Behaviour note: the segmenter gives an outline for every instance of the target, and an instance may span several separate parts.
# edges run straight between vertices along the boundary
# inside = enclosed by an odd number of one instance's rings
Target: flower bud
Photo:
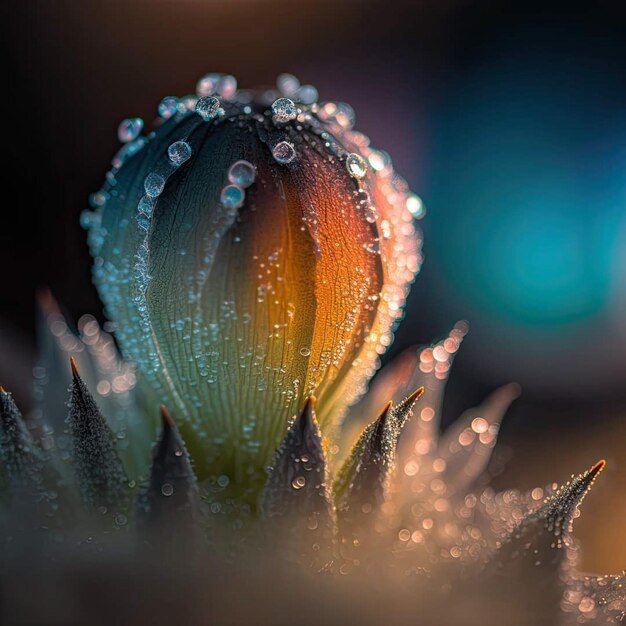
[[[379,357],[391,343],[393,326],[400,317],[409,286],[419,268],[421,242],[413,218],[420,201],[393,170],[387,154],[371,149],[367,137],[352,130],[353,114],[348,104],[310,102],[313,91],[283,93],[267,91],[256,94],[236,90],[233,78],[210,74],[198,83],[199,97],[168,98],[169,107],[160,103],[161,123],[149,136],[132,138],[115,157],[103,189],[91,198],[96,210],[82,215],[94,260],[94,279],[125,356],[136,361],[157,401],[168,405],[176,417],[201,479],[212,475],[254,493],[263,481],[263,470],[286,431],[290,418],[301,411],[309,395],[316,394],[320,427],[327,435],[376,369]]]

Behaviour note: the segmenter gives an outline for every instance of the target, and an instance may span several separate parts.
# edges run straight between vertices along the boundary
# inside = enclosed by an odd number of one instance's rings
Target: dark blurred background
[[[34,291],[46,284],[76,320],[83,312],[102,313],[90,277],[90,261],[78,219],[90,192],[97,190],[117,144],[116,125],[130,115],[152,120],[161,97],[193,92],[196,80],[207,71],[232,72],[244,87],[272,84],[279,72],[290,72],[317,86],[322,98],[348,101],[357,111],[357,127],[393,156],[396,167],[425,202],[425,265],[412,291],[406,317],[391,352],[444,335],[457,319],[469,319],[472,327],[453,368],[445,409],[446,424],[502,383],[517,380],[524,389],[502,428],[502,443],[514,453],[498,485],[523,487],[563,480],[604,456],[610,462],[575,530],[584,543],[586,567],[608,571],[625,568],[626,469],[626,31],[624,3],[596,2],[581,6],[526,2],[305,2],[282,1],[71,2],[57,1],[4,2],[1,9],[3,76],[3,218],[0,230],[0,381],[27,407],[34,350]]]

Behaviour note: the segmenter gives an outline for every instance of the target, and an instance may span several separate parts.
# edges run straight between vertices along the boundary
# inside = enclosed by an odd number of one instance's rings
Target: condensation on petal
[[[353,112],[346,104],[321,108],[299,101],[296,121],[277,125],[268,114],[271,103],[264,95],[235,92],[227,100],[217,92],[221,106],[215,116],[205,121],[194,113],[191,101],[144,139],[138,149],[118,160],[107,176],[106,198],[84,217],[94,262],[94,277],[109,317],[116,322],[118,342],[151,383],[154,403],[166,401],[181,418],[180,427],[201,478],[220,472],[230,475],[231,484],[248,485],[254,491],[289,419],[300,410],[310,392],[319,398],[318,418],[324,435],[331,434],[350,402],[358,397],[393,337],[411,282],[419,268],[421,239],[407,204],[408,190],[387,159],[384,169],[367,165],[368,142],[352,130]],[[250,164],[257,174],[245,190],[229,179],[231,167],[242,160]],[[294,159],[275,159],[275,146],[286,142],[293,147]],[[187,145],[185,161],[172,160],[167,147]]]

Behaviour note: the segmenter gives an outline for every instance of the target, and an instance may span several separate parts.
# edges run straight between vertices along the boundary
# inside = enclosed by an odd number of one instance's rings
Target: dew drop
[[[245,193],[243,189],[236,185],[227,185],[222,189],[221,196],[221,204],[228,209],[234,210],[242,206],[245,198]]]
[[[293,101],[288,98],[279,98],[273,102],[272,106],[273,120],[275,123],[284,124],[295,119],[297,116],[297,110]]]
[[[89,196],[89,203],[93,208],[97,208],[105,205],[109,198],[109,193],[102,190],[97,192],[93,193]]]
[[[296,155],[294,145],[286,141],[282,141],[277,143],[272,150],[272,154],[274,158],[278,163],[282,164],[286,164],[290,163],[295,159]]]
[[[170,483],[164,483],[161,488],[161,491],[164,496],[168,497],[172,495],[174,491],[173,485]]]
[[[209,121],[215,118],[219,112],[220,106],[219,100],[213,96],[204,96],[198,100],[195,106],[195,110],[205,121]]]
[[[229,485],[230,480],[228,476],[226,475],[222,475],[218,477],[217,482],[217,483],[220,487],[224,488]]]
[[[319,97],[318,90],[312,85],[304,85],[298,89],[296,93],[296,99],[301,103],[309,105],[313,104],[317,101]]]
[[[254,182],[256,175],[256,169],[252,164],[244,160],[238,160],[229,168],[228,175],[228,181],[243,188],[249,187]]]
[[[595,601],[590,597],[583,597],[578,606],[579,610],[584,613],[592,612],[595,607]]]
[[[123,526],[127,524],[128,520],[128,519],[124,514],[120,513],[118,513],[115,517],[115,523],[119,526]]]
[[[178,103],[178,98],[171,96],[165,96],[161,101],[158,106],[158,115],[164,119],[168,119],[175,115],[177,111]]]
[[[179,166],[186,161],[191,157],[192,151],[191,146],[187,142],[183,141],[178,141],[171,144],[168,149],[168,155],[170,160],[175,166]]]
[[[304,487],[306,483],[306,478],[303,476],[299,476],[295,478],[294,478],[291,484],[293,488],[298,490]]]
[[[405,203],[407,208],[416,219],[419,219],[423,217],[425,212],[424,206],[422,201],[417,195],[413,193],[409,193],[407,196],[406,203]]]
[[[361,179],[366,175],[367,171],[367,166],[365,161],[360,155],[353,153],[349,153],[346,158],[346,166],[349,173],[353,178]]]
[[[224,75],[219,78],[216,89],[218,94],[223,97],[227,99],[232,98],[236,94],[237,90],[237,80],[234,76],[230,75]]]
[[[124,120],[119,124],[117,132],[119,141],[123,143],[127,143],[136,139],[143,128],[144,123],[141,118],[129,118]]]
[[[147,196],[151,198],[155,198],[161,194],[164,188],[165,183],[165,179],[159,173],[151,172],[146,178],[144,182],[144,188]]]
[[[306,347],[302,347],[299,351],[300,355],[306,357],[310,355],[311,353],[310,349]]]
[[[204,76],[197,82],[196,87],[196,91],[199,96],[210,96],[216,93],[218,84],[220,80],[220,74],[216,73],[209,73]]]
[[[295,94],[300,87],[300,83],[297,77],[291,74],[287,73],[281,73],[277,78],[277,86],[279,91],[287,96],[291,96]]]

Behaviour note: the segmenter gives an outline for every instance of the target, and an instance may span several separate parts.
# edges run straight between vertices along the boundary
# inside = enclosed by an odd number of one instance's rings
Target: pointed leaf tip
[[[159,408],[163,428],[175,428],[175,423],[168,410],[163,403]]]
[[[413,404],[418,398],[422,396],[425,391],[425,387],[424,386],[420,386],[412,393],[406,398],[405,402]]]
[[[284,516],[317,514],[325,517],[329,515],[330,503],[326,482],[326,464],[319,427],[314,412],[315,399],[311,395],[301,413],[294,419],[277,451],[261,496],[260,505],[264,517]]]
[[[298,425],[303,436],[306,431],[310,431],[317,426],[317,422],[315,414],[316,399],[313,395],[309,396],[301,413],[297,415],[293,423]]]
[[[70,357],[70,362],[72,374],[75,379],[80,377],[80,376],[77,364],[75,357],[71,356],[73,357]]]
[[[69,411],[66,421],[72,441],[72,458],[85,505],[92,510],[104,506],[125,507],[128,481],[116,448],[116,439],[89,390],[80,376],[73,356],[70,360],[73,377],[69,406]]]
[[[606,461],[605,459],[601,459],[595,463],[588,471],[593,477],[594,480],[605,467],[606,465]]]
[[[149,482],[139,497],[137,511],[139,528],[149,543],[155,542],[162,548],[171,548],[194,544],[195,538],[195,519],[197,507],[197,487],[196,478],[185,445],[172,417],[164,405],[159,406],[162,423],[162,428],[154,450]]]
[[[0,388],[0,478],[3,474],[12,480],[30,479],[36,484],[42,467],[42,458],[40,450],[36,446],[19,409],[11,394],[7,393],[4,388]]]

